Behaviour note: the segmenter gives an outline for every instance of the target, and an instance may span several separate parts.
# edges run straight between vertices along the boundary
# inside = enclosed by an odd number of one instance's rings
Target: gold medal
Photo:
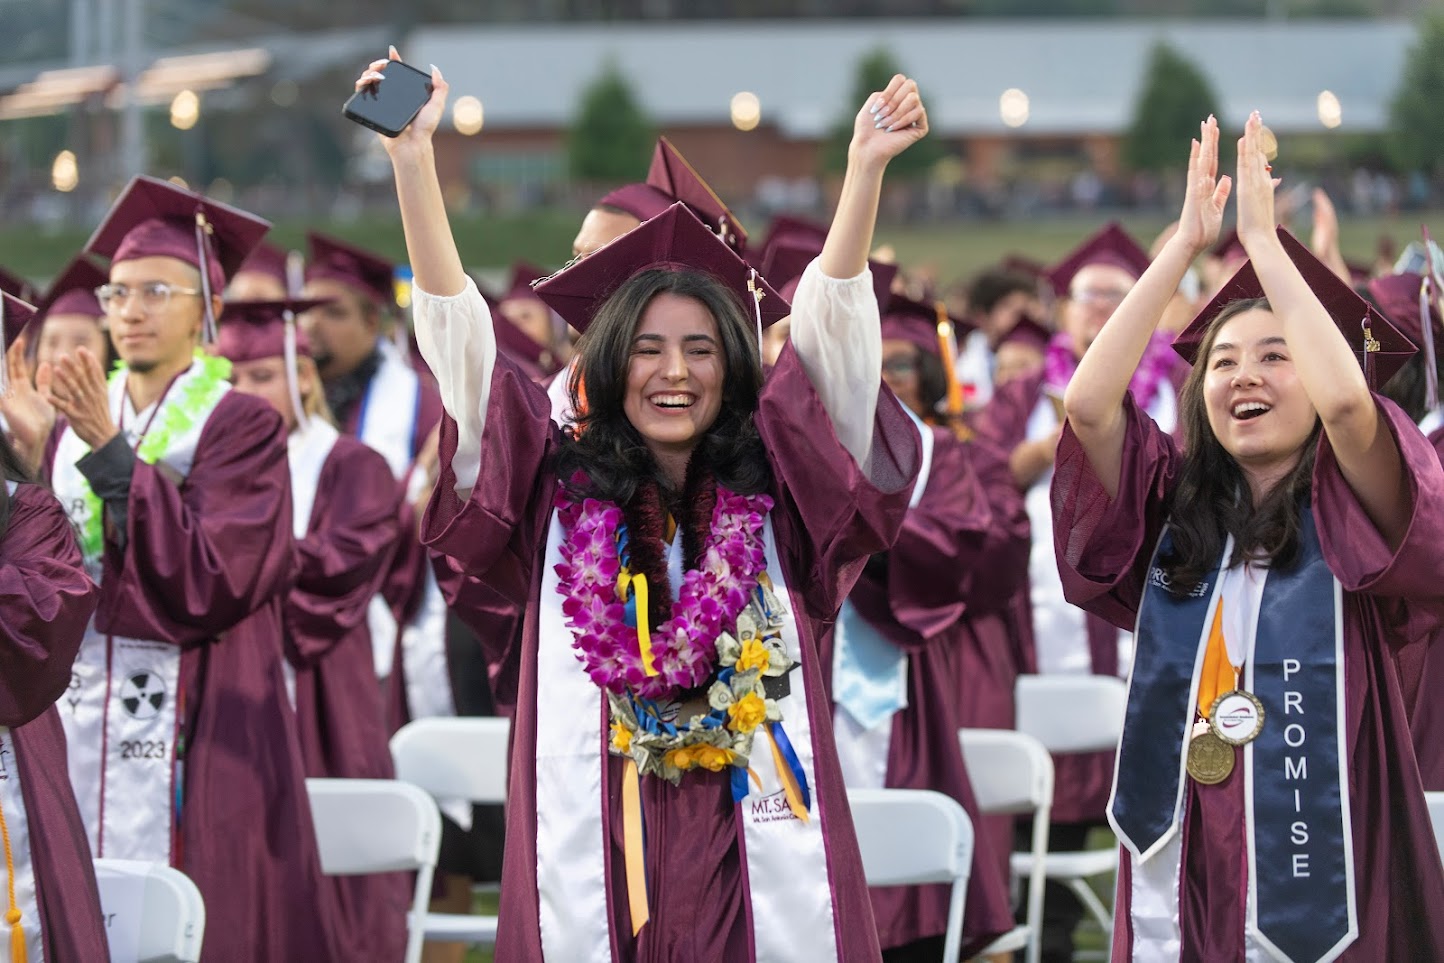
[[[1262,733],[1265,717],[1264,706],[1255,695],[1240,689],[1236,689],[1222,694],[1214,701],[1209,714],[1211,732],[1226,744],[1232,746],[1241,746],[1253,741]]]
[[[1212,730],[1208,729],[1193,736],[1188,745],[1186,767],[1189,774],[1195,781],[1205,785],[1214,785],[1222,782],[1232,773],[1235,763],[1233,747],[1222,741]]]

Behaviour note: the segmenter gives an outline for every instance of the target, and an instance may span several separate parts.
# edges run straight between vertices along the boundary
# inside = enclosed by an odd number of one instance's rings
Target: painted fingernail
[[[891,132],[895,129],[891,125],[886,128],[886,132]]]
[[[868,102],[868,108],[869,112],[875,115],[880,108],[881,104],[875,99]]]
[[[891,116],[890,112],[885,111],[876,117],[879,124],[885,124],[890,117]]]

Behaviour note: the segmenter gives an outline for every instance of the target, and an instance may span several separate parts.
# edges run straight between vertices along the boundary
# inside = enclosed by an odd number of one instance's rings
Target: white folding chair
[[[1108,675],[1022,675],[1017,678],[1015,702],[1017,730],[1036,737],[1050,753],[1061,755],[1116,750],[1121,738],[1127,699],[1127,687],[1122,680]],[[1044,858],[1044,876],[1066,886],[1098,922],[1110,944],[1113,918],[1088,881],[1095,877],[1116,877],[1118,862],[1117,845],[1107,849],[1072,852],[1048,852]],[[1028,853],[1014,853],[1011,864],[1015,875],[1030,876],[1033,857]]]
[[[952,883],[943,959],[947,963],[958,960],[961,947],[963,920],[973,852],[973,826],[966,812],[955,800],[945,794],[928,790],[888,789],[858,789],[847,792],[867,882],[871,886],[886,886]]]
[[[398,779],[419,787],[440,800],[462,800],[479,804],[502,804],[506,803],[509,730],[509,720],[496,717],[440,717],[415,720],[400,729],[391,739],[390,745]],[[497,917],[488,915],[428,913],[424,916],[424,939],[489,946],[496,943]]]
[[[415,786],[395,780],[309,778],[306,782],[324,874],[342,876],[408,871],[416,871],[412,911],[408,915],[408,938],[405,963],[415,963],[421,958],[422,924],[426,913],[440,842],[440,816],[433,798]]]
[[[1438,791],[1424,793],[1437,847],[1444,856],[1444,792]]]
[[[199,960],[205,925],[204,901],[194,882],[182,872],[164,864],[102,858],[94,860],[102,911],[106,917],[111,963],[195,963]]]
[[[1010,952],[1026,946],[1026,963],[1040,963],[1043,886],[1043,858],[1046,854],[1054,780],[1052,759],[1038,740],[1026,734],[1007,730],[961,729],[958,736],[980,814],[1030,814],[1032,818],[1032,853],[1034,861],[1028,874],[1029,890],[1024,924],[1005,934],[981,951],[980,956]]]

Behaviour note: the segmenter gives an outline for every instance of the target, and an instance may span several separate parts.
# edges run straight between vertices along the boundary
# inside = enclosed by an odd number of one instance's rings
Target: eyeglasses
[[[914,374],[918,371],[918,362],[915,358],[903,357],[896,357],[889,359],[885,359],[882,364],[883,373],[897,377],[901,377]]]
[[[201,290],[176,286],[160,281],[150,281],[133,288],[123,284],[109,283],[96,288],[94,293],[101,305],[108,313],[119,314],[129,302],[132,294],[138,294],[142,309],[149,314],[164,310],[168,305],[173,295],[194,296],[202,294]]]
[[[1076,292],[1070,292],[1069,299],[1082,305],[1118,305],[1127,294],[1127,290],[1087,288]]]

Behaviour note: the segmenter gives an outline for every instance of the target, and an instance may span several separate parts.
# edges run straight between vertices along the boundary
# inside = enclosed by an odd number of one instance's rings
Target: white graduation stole
[[[72,670],[72,683],[57,705],[66,733],[71,782],[94,856],[172,863],[184,764],[178,758],[181,647],[167,642],[110,636],[97,630],[93,617]],[[201,369],[195,364],[178,377],[160,403],[136,413],[120,377],[109,388],[112,417],[135,448],[147,426],[164,421],[165,407],[185,399],[187,385]],[[89,449],[68,427],[58,445],[53,472],[53,488],[75,525],[83,523],[88,486],[75,464]],[[209,407],[189,428],[172,439],[156,463],[182,478],[188,475],[207,420],[229,388],[222,384]],[[91,573],[101,582],[98,560]]]
[[[361,403],[356,432],[358,439],[383,455],[398,481],[405,477],[412,463],[415,445],[416,423],[420,400],[420,379],[416,372],[392,351],[382,349],[382,360],[370,382]]]
[[[540,914],[540,934],[545,960],[569,963],[610,963],[610,914],[605,879],[605,862],[611,834],[604,818],[603,786],[606,763],[605,713],[602,692],[590,679],[572,648],[574,636],[562,612],[556,571],[565,534],[553,510],[541,583],[537,664],[535,781],[537,806],[536,873]],[[821,787],[816,776],[812,726],[805,684],[799,670],[788,696],[779,701],[786,728],[812,791],[813,812],[805,824],[790,813],[771,752],[755,751],[750,764],[765,788],[738,803],[757,963],[836,960],[839,954],[831,895]],[[766,568],[778,597],[791,604],[770,518],[765,523]],[[793,616],[785,613],[781,635],[790,657],[800,664],[804,656]],[[624,872],[619,859],[614,872]]]
[[[304,429],[298,428],[288,436],[288,463],[292,487],[293,535],[299,544],[309,533],[310,521],[319,487],[319,476],[339,437],[339,431],[321,418],[309,418]],[[282,659],[282,665],[288,698],[294,711],[296,701],[296,670],[288,659]]]

